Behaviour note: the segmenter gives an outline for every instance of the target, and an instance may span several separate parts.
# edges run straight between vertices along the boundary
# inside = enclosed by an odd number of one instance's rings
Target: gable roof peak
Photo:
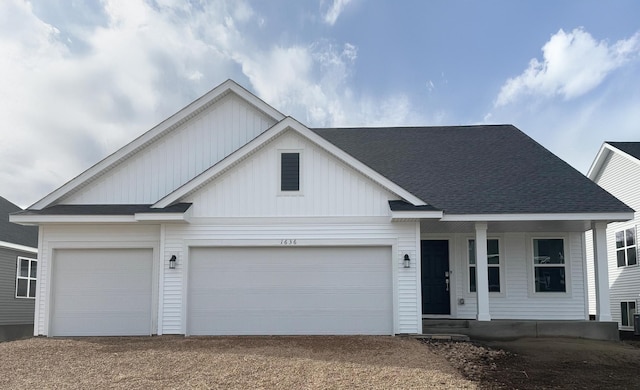
[[[52,205],[67,195],[80,188],[97,177],[152,143],[169,132],[177,128],[191,118],[214,104],[228,94],[233,93],[259,111],[278,122],[286,118],[283,114],[231,79],[227,80],[193,101],[183,108],[158,124],[118,150],[97,163],[32,205],[27,209],[41,209]]]

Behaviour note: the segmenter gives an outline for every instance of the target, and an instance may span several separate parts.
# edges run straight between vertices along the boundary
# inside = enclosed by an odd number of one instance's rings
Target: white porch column
[[[611,313],[609,287],[608,266],[608,259],[606,237],[606,232],[607,224],[603,222],[592,223],[593,245],[596,303],[596,321],[612,321]]]
[[[476,277],[477,311],[477,321],[491,321],[489,310],[488,274],[487,247],[487,223],[483,223],[477,222],[475,226],[476,262]]]

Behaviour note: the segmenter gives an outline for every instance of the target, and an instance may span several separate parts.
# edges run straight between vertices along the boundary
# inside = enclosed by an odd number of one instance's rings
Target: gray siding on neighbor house
[[[33,324],[34,320],[34,315],[35,299],[23,298],[16,298],[16,269],[18,256],[30,258],[37,258],[37,254],[4,248],[0,247],[0,326],[5,325]]]

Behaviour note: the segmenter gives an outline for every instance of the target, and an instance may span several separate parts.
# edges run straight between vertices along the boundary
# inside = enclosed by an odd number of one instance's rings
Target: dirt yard
[[[321,388],[370,389],[640,389],[640,340],[627,340],[623,342],[605,342],[577,339],[526,339],[504,342],[476,343],[454,342],[422,342],[413,339],[398,337],[200,337],[162,336],[158,337],[53,339],[39,338],[0,343],[0,389],[80,389],[93,388],[130,389],[317,389]]]
[[[609,342],[579,339],[555,338],[546,339],[523,339],[511,341],[476,343],[427,343],[428,347],[434,352],[446,357],[449,362],[468,378],[479,384],[481,389],[640,389],[640,338],[621,342]]]
[[[455,370],[444,358],[433,353],[423,344],[416,340],[397,337],[215,337],[209,338],[160,336],[141,338],[104,338],[52,339],[38,338],[0,343],[0,389],[94,389],[98,388],[131,389],[321,389],[334,388],[357,389],[417,389],[428,388],[477,389],[477,385]]]

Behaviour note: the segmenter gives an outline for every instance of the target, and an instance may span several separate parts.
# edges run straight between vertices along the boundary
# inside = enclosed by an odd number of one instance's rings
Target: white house
[[[250,334],[388,334],[421,333],[422,318],[480,319],[587,320],[588,314],[584,232],[594,227],[597,245],[599,320],[610,321],[605,231],[607,223],[633,219],[632,210],[511,125],[436,127],[312,129],[280,113],[230,79],[12,218],[14,222],[39,225],[40,277],[36,305],[34,334],[51,336],[180,334],[193,335]]]
[[[633,314],[637,312],[640,301],[640,271],[638,253],[638,236],[637,227],[640,223],[640,213],[636,212],[634,218],[628,221],[616,222],[609,225],[606,232],[609,264],[608,270],[612,319],[618,322],[620,330],[633,330]],[[588,177],[603,188],[636,210],[640,210],[640,142],[605,142],[600,149],[588,173]],[[597,314],[595,293],[589,293],[590,314]],[[594,283],[595,274],[589,257],[588,266],[590,286]],[[587,248],[593,248],[592,242],[588,239]],[[590,288],[590,292],[595,289]]]

